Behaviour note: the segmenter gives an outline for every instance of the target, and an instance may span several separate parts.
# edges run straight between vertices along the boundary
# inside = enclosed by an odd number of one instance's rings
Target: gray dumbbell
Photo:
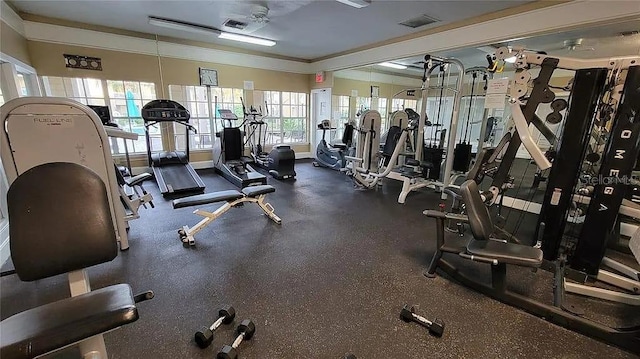
[[[441,337],[444,331],[445,323],[437,318],[431,321],[421,316],[416,314],[413,306],[409,307],[410,306],[406,305],[401,309],[400,317],[403,321],[408,322],[415,322],[427,328],[431,334],[437,337]]]
[[[235,309],[231,306],[225,306],[219,310],[219,318],[209,327],[205,327],[201,328],[198,332],[196,332],[194,337],[195,341],[200,348],[206,348],[212,343],[213,339],[213,333],[222,323],[227,324],[231,323],[235,317]]]
[[[225,345],[217,355],[217,359],[237,359],[238,355],[236,350],[243,340],[250,340],[255,332],[255,326],[253,322],[248,319],[244,319],[238,326],[236,330],[239,336],[236,338],[231,346]]]

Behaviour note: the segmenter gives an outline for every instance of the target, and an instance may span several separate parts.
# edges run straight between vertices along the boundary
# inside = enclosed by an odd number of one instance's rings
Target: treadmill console
[[[218,109],[218,113],[219,113],[221,119],[226,120],[233,121],[238,120],[238,118],[231,110],[225,109]]]
[[[117,127],[117,124],[113,123],[111,119],[109,108],[108,106],[107,106],[88,105],[88,107],[92,109],[98,116],[101,120],[103,125]]]
[[[184,122],[188,122],[190,117],[189,111],[177,102],[170,100],[153,100],[144,106],[141,111],[141,115],[145,122],[175,122],[179,121]]]

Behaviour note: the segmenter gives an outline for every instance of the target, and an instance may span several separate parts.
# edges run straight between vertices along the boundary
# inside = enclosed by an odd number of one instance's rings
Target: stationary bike
[[[331,127],[330,120],[323,120],[317,127],[324,132],[321,140],[317,147],[316,154],[316,161],[312,162],[315,167],[322,166],[336,170],[340,170],[346,166],[346,162],[345,155],[347,155],[352,146],[354,127],[352,123],[348,122],[345,127],[341,143],[335,143],[327,144],[325,137],[327,130],[336,129]]]

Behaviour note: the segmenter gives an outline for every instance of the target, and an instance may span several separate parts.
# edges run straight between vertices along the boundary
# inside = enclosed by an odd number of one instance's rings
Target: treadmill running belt
[[[199,186],[195,179],[193,178],[187,168],[182,164],[175,165],[167,165],[159,168],[163,178],[167,186],[170,190],[170,192],[175,192],[187,190],[193,190],[199,188]]]

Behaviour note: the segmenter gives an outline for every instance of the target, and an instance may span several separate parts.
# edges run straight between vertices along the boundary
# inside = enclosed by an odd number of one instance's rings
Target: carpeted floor
[[[236,325],[244,318],[253,319],[257,328],[254,338],[239,347],[240,358],[339,358],[350,352],[361,358],[584,358],[631,358],[635,355],[564,329],[481,295],[443,277],[428,279],[422,274],[434,251],[435,223],[422,215],[422,210],[438,208],[439,196],[427,190],[409,196],[405,205],[396,203],[400,182],[389,181],[378,191],[354,190],[351,181],[341,173],[314,167],[307,160],[296,164],[298,179],[292,183],[268,179],[278,190],[267,198],[284,222],[279,226],[265,218],[257,206],[250,204],[231,210],[196,236],[196,247],[184,248],[178,238],[177,229],[186,224],[194,225],[201,218],[191,213],[196,207],[176,210],[159,193],[154,182],[146,184],[155,197],[156,209],[142,210],[140,219],[131,222],[130,248],[112,262],[90,269],[90,277],[94,288],[121,282],[131,283],[135,293],[151,289],[157,297],[139,305],[140,319],[135,323],[106,334],[105,339],[111,358],[212,358],[224,344],[230,344],[234,337],[233,325],[224,325],[217,331],[213,346],[202,351],[194,344],[193,334],[198,329],[215,321],[220,304],[232,304],[237,312]],[[1,316],[5,318],[15,313],[68,295],[65,276],[31,283],[22,283],[13,276],[1,279]],[[447,323],[443,338],[431,337],[423,327],[402,322],[397,316],[404,303],[417,305],[418,312],[428,318],[438,317]],[[231,184],[209,170],[200,172],[209,192],[234,188]],[[525,287],[533,275],[527,272],[516,285]],[[218,204],[205,207],[213,210]]]

